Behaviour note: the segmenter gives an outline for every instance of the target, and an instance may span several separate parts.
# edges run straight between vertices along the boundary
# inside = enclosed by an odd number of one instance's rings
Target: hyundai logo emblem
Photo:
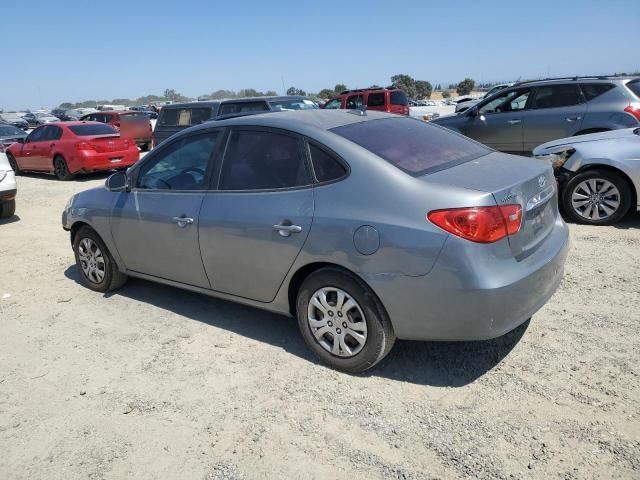
[[[538,184],[540,188],[543,188],[545,186],[546,182],[546,178],[543,176],[539,176],[538,179]]]

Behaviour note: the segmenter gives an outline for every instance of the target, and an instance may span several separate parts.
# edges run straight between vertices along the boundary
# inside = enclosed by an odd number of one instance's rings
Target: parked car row
[[[640,181],[640,168],[636,165],[640,152],[636,130],[640,125],[640,77],[574,77],[519,83],[501,90],[461,113],[437,118],[431,122],[460,133],[500,151],[523,155],[538,154],[551,147],[565,148],[561,151],[553,150],[556,172],[559,179],[561,204],[571,219],[584,223],[603,225],[617,223],[629,210],[636,211]],[[629,129],[622,133],[593,137],[589,134],[619,130]],[[550,145],[540,145],[550,141],[555,142]],[[586,157],[580,152],[586,149]],[[611,150],[602,150],[605,145]],[[609,138],[613,140],[602,143]]]

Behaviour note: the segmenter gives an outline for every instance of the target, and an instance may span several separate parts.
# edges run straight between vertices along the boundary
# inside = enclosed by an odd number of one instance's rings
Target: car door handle
[[[186,226],[194,223],[194,219],[184,216],[180,216],[182,217],[173,217],[172,220],[177,223],[178,227],[183,228]]]
[[[302,227],[297,225],[286,225],[280,224],[278,225],[273,225],[273,230],[278,231],[280,235],[284,237],[288,237],[293,233],[299,233],[302,231]]]
[[[581,120],[581,117],[579,116],[575,117],[566,117],[566,121],[568,122],[572,122]]]
[[[521,120],[519,119],[512,119],[514,120],[510,120],[506,123],[509,123],[511,125],[520,124],[521,122]]]

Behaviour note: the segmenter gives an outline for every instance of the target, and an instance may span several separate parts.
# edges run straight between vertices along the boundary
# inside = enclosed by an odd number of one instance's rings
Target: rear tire
[[[128,277],[119,271],[116,263],[104,243],[96,232],[88,226],[84,226],[79,229],[74,238],[73,247],[77,267],[79,271],[83,284],[90,289],[99,292],[105,293],[119,288],[126,283]]]
[[[628,212],[632,202],[632,191],[626,179],[619,174],[606,170],[594,169],[577,174],[567,182],[562,191],[562,206],[565,213],[570,220],[577,223],[593,225],[612,225],[620,221]]]
[[[17,162],[11,153],[7,153],[7,157],[10,165],[14,172],[15,177],[16,176],[20,176],[21,172],[18,166]]]
[[[0,203],[0,219],[4,219],[12,217],[15,213],[16,204],[15,199],[12,200]]]
[[[396,337],[385,309],[371,289],[355,276],[335,268],[323,268],[313,273],[305,279],[297,295],[297,318],[300,330],[307,345],[323,363],[335,369],[351,373],[362,372],[374,366],[386,356],[393,346]]]
[[[65,159],[61,155],[56,155],[53,162],[54,166],[54,171],[56,176],[59,180],[66,181],[71,180],[76,176],[69,172],[68,166]]]
[[[149,150],[149,144],[147,143],[140,146],[141,151],[146,152]]]

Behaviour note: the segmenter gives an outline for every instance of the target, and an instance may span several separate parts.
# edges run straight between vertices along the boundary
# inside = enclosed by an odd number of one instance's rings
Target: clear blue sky
[[[92,99],[134,98],[172,88],[185,95],[195,96],[221,89],[283,90],[283,83],[313,92],[342,82],[351,87],[364,87],[374,83],[387,85],[392,74],[403,73],[435,83],[457,82],[468,75],[478,81],[494,81],[553,75],[596,74],[640,70],[640,0],[623,0],[445,1],[288,1],[139,0],[98,2],[91,0],[20,0],[2,2],[3,69],[0,78],[0,109],[52,107],[62,102]]]

